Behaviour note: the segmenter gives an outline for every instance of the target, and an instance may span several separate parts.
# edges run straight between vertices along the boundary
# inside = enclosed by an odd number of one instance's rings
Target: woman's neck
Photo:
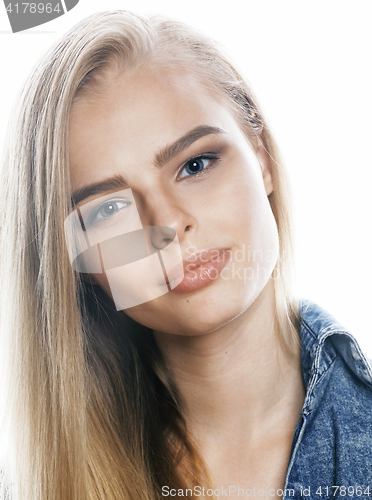
[[[272,424],[274,416],[294,412],[297,420],[302,407],[304,391],[300,359],[300,349],[294,345],[295,355],[291,361],[283,351],[275,327],[275,308],[273,284],[271,280],[253,304],[241,315],[212,332],[197,336],[175,335],[154,331],[156,341],[172,373],[181,396],[184,407],[184,413],[189,430],[198,443],[202,443],[207,435],[213,440],[213,436],[227,436],[237,432],[246,441],[254,440]],[[290,331],[283,333],[290,338]]]

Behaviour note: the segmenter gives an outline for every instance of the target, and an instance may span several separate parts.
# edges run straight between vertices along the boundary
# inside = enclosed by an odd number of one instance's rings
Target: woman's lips
[[[184,277],[182,281],[179,285],[172,289],[172,293],[181,294],[189,293],[197,290],[205,286],[214,280],[218,278],[222,270],[228,262],[230,254],[226,248],[214,248],[196,253],[185,259],[183,259]]]

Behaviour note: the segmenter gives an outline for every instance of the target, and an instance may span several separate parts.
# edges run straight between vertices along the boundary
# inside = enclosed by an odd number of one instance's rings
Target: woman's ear
[[[267,196],[269,196],[273,191],[273,186],[271,166],[271,161],[270,157],[263,144],[261,143],[258,147],[256,153],[258,159],[261,167],[262,175]]]

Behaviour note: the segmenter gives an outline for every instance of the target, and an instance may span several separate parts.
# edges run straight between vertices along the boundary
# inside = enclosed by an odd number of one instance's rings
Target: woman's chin
[[[167,318],[166,324],[158,322],[156,330],[177,334],[190,336],[207,334],[215,330],[234,319],[246,310],[252,300],[246,290],[241,290],[235,286],[230,288],[225,282],[223,286],[219,286],[215,283],[216,286],[203,289],[193,293],[177,296],[177,303],[172,300],[172,306],[162,318]]]
[[[253,279],[246,281],[232,275],[231,270],[225,274],[201,287],[186,293],[186,286],[180,294],[173,290],[155,299],[132,308],[128,309],[127,314],[139,323],[156,331],[172,334],[190,336],[207,334],[232,321],[250,307],[267,284],[267,279],[262,276],[258,279]]]

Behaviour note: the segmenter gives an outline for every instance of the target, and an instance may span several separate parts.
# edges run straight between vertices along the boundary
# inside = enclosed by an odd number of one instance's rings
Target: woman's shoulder
[[[342,371],[345,375],[343,378],[345,383],[352,383],[358,386],[366,386],[369,392],[372,388],[372,370],[371,361],[361,348],[356,338],[329,313],[315,303],[308,300],[300,299],[300,314],[301,326],[300,330],[302,354],[302,366],[305,383],[308,387],[311,378],[315,378],[318,383],[328,370],[335,371],[340,375]],[[346,374],[353,375],[350,379]]]
[[[366,488],[372,484],[372,371],[370,363],[354,337],[330,314],[313,302],[301,300],[300,305],[301,328],[302,365],[306,394],[301,417],[296,430],[288,476],[287,485],[295,490],[301,487],[309,488],[313,495],[321,487],[341,487]]]
[[[316,432],[312,439],[317,440],[320,435],[321,440],[333,439],[335,446],[350,450],[360,448],[362,439],[365,446],[365,454],[369,456],[372,467],[372,368],[369,360],[352,334],[345,329],[335,318],[319,306],[309,301],[302,301],[300,309],[301,320],[302,367],[306,390],[306,394],[303,410],[303,416],[308,419],[309,429],[313,428]]]

